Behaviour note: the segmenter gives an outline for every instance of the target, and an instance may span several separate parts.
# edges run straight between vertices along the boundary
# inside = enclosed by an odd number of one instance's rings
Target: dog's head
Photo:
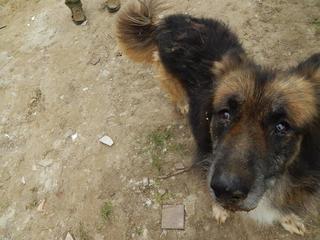
[[[262,196],[275,180],[285,173],[292,164],[300,158],[303,142],[309,129],[317,122],[319,107],[320,83],[320,54],[316,54],[292,69],[285,71],[271,71],[263,69],[253,63],[243,54],[236,51],[231,51],[224,56],[222,60],[214,64],[213,71],[217,79],[213,97],[213,111],[211,123],[211,132],[213,147],[212,164],[209,171],[208,182],[213,195],[222,206],[235,211],[239,210],[248,211],[255,208]]]

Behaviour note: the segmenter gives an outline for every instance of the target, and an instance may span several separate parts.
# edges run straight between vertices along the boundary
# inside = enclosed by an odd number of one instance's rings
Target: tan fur
[[[237,70],[229,72],[222,76],[222,77],[219,81],[217,88],[215,92],[214,103],[214,107],[218,107],[223,103],[224,99],[228,96],[234,95],[236,93],[238,94],[240,98],[247,101],[251,98],[252,98],[254,91],[254,78],[253,74],[249,71],[245,69],[237,69]]]
[[[187,105],[188,105],[186,92],[185,91],[179,80],[173,76],[167,71],[166,70],[159,59],[157,52],[156,51],[153,55],[154,62],[159,74],[159,78],[161,86],[170,96],[171,101],[176,105],[178,109],[182,114],[186,114],[187,110],[188,112]]]
[[[162,11],[166,9],[162,1],[154,0],[142,0],[137,4],[129,4],[127,8],[122,11],[119,16],[117,23],[117,35],[119,47],[121,50],[133,60],[138,62],[151,63],[152,61],[152,55],[156,48],[153,37],[153,34],[159,23],[158,15]]]
[[[157,49],[153,46],[149,46],[145,48],[144,47],[144,51],[138,51],[131,49],[133,48],[128,47],[128,45],[120,40],[118,42],[118,46],[121,52],[122,52],[126,55],[132,60],[137,62],[148,63],[146,64],[151,64],[153,60],[152,53]]]
[[[236,68],[241,64],[243,64],[247,62],[248,61],[245,55],[246,54],[238,54],[235,56],[231,54],[225,54],[220,61],[213,62],[212,71],[218,79],[220,78],[227,73]]]
[[[305,79],[301,77],[297,76],[292,76],[288,78],[278,79],[273,81],[266,87],[264,95],[277,102],[282,101],[286,106],[289,116],[289,120],[293,122],[298,126],[302,126],[307,123],[311,122],[317,113],[317,101],[315,93],[313,84]]]
[[[179,80],[166,71],[166,70],[162,64],[159,56],[157,47],[154,41],[154,32],[160,23],[158,17],[160,12],[167,8],[160,0],[141,0],[138,5],[130,4],[119,16],[117,24],[117,29],[118,45],[122,52],[134,61],[151,64],[155,65],[159,73],[159,78],[162,88],[169,93],[171,99],[181,113],[184,114],[188,112],[188,106],[186,93]]]

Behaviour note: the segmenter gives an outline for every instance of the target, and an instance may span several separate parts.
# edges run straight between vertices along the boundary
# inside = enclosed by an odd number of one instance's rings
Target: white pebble
[[[100,141],[100,142],[106,145],[111,146],[114,144],[113,140],[108,136],[104,136],[98,140]]]
[[[75,133],[71,135],[72,142],[73,141],[75,141],[77,139],[78,135],[78,133]]]
[[[24,186],[26,183],[24,175],[21,179],[21,182]]]

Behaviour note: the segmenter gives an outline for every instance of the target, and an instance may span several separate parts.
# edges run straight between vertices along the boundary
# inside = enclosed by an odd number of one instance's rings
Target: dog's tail
[[[139,3],[131,3],[120,15],[118,19],[117,26],[117,34],[119,45],[123,52],[129,57],[133,60],[139,62],[149,63],[153,61],[153,53],[157,48],[155,40],[155,32],[159,24],[158,14],[162,11],[165,10],[163,2],[160,0],[139,0]]]

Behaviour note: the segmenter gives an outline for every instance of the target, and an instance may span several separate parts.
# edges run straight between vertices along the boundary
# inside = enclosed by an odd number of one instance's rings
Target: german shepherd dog
[[[301,216],[315,211],[320,187],[320,117],[320,53],[315,54],[296,66],[286,70],[273,70],[260,66],[248,57],[237,37],[224,23],[213,19],[197,18],[182,14],[172,15],[162,18],[158,17],[164,5],[157,0],[140,0],[139,3],[132,3],[120,15],[117,24],[117,33],[119,44],[123,52],[132,59],[138,62],[153,64],[158,68],[162,85],[181,112],[187,112],[197,148],[196,161],[208,163],[208,186],[214,200],[213,209],[214,216],[218,222],[223,223],[231,212],[239,211],[263,223],[279,223],[289,232],[303,235],[306,230]]]

